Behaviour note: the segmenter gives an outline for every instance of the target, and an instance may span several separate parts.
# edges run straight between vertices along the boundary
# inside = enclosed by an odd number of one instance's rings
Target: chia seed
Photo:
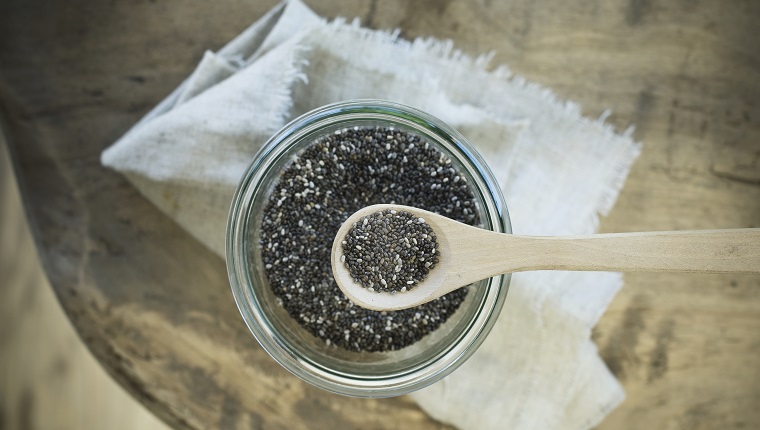
[[[437,240],[433,231],[423,218],[419,218],[408,212],[389,209],[373,213],[362,218],[352,225],[342,243],[344,263],[353,279],[362,286],[376,292],[389,292],[393,294],[410,290],[426,277],[438,262]]]
[[[329,345],[335,345],[351,351],[387,351],[401,349],[418,341],[436,329],[454,313],[466,296],[467,289],[458,289],[440,298],[415,308],[396,311],[378,312],[359,307],[345,297],[333,279],[330,260],[332,242],[341,224],[352,214],[361,208],[375,204],[398,204],[418,207],[470,225],[476,225],[479,221],[472,190],[464,177],[454,166],[450,158],[416,135],[404,131],[377,127],[360,128],[354,127],[320,137],[299,152],[283,170],[270,193],[262,215],[262,224],[259,242],[264,273],[273,292],[289,315],[308,331]],[[372,288],[395,290],[392,274],[386,285],[373,283]],[[402,263],[402,270],[394,273],[398,282],[404,269]]]

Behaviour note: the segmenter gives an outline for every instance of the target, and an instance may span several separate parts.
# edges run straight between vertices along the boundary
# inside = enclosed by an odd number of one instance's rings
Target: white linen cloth
[[[123,173],[143,194],[190,233],[223,257],[226,215],[237,183],[258,148],[277,130],[294,117],[330,102],[361,98],[379,98],[403,103],[433,114],[461,131],[484,156],[503,188],[515,234],[553,235],[594,233],[599,215],[609,212],[640,149],[628,132],[619,136],[603,121],[583,118],[577,105],[557,100],[550,91],[509,73],[505,66],[487,71],[489,56],[471,58],[452,48],[451,42],[428,39],[401,40],[396,32],[372,31],[342,20],[326,22],[297,0],[281,3],[215,54],[208,51],[195,71],[166,99],[101,155],[103,164]],[[411,395],[432,417],[465,429],[586,429],[594,426],[625,398],[622,389],[600,358],[590,336],[590,331],[622,284],[622,277],[615,273],[530,272],[514,274],[506,304],[488,339],[464,365],[445,379]]]

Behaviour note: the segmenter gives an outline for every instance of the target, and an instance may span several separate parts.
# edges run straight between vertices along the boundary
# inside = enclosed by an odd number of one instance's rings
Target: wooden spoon
[[[340,228],[333,243],[331,256],[332,270],[337,283],[346,296],[360,306],[375,310],[395,310],[417,306],[474,282],[504,273],[536,270],[655,272],[732,273],[760,273],[760,228],[624,233],[554,237],[522,236],[498,233],[466,225],[437,214],[409,206],[384,204],[366,207],[351,215]],[[355,282],[341,258],[343,251],[342,243],[353,224],[363,217],[387,209],[408,212],[424,219],[438,237],[439,262],[421,282],[410,290],[394,294],[372,291]]]

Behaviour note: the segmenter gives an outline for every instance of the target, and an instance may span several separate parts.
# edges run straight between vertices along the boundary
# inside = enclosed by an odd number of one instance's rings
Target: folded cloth
[[[211,249],[223,257],[226,215],[239,179],[258,148],[277,130],[291,119],[314,108],[337,101],[361,98],[380,98],[410,105],[439,117],[462,132],[487,160],[505,194],[515,233],[541,235],[586,234],[595,231],[599,214],[605,215],[613,205],[629,169],[640,150],[627,133],[619,136],[603,121],[583,118],[577,105],[557,100],[550,91],[511,74],[504,66],[488,71],[489,55],[471,58],[453,49],[452,43],[430,39],[402,40],[396,32],[372,31],[342,20],[327,23],[298,0],[281,3],[216,53],[207,52],[195,71],[171,94],[102,155],[102,164],[121,172],[151,201]],[[614,273],[530,272],[513,274],[509,295],[500,317],[487,340],[463,366],[438,383],[412,394],[417,403],[435,419],[463,428],[482,429],[586,429],[594,426],[625,397],[619,384],[603,364],[590,337],[590,331],[622,284],[621,275]]]

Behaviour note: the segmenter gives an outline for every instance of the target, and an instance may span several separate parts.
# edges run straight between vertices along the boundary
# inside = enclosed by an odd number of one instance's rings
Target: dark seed
[[[411,345],[439,327],[462,303],[468,290],[459,289],[439,299],[413,309],[389,312],[375,312],[356,306],[341,293],[332,276],[330,257],[332,242],[341,224],[354,212],[369,205],[387,203],[418,207],[472,225],[480,223],[473,192],[461,172],[456,169],[449,158],[416,135],[399,130],[375,127],[346,129],[320,137],[296,155],[283,170],[270,193],[263,213],[259,240],[248,242],[259,246],[265,275],[272,290],[287,312],[303,327],[328,345],[336,345],[352,351],[384,351],[395,350]],[[432,270],[437,260],[427,244],[436,242],[431,232],[410,235],[407,242],[402,234],[400,240],[383,248],[372,245],[370,235],[387,235],[392,232],[392,219],[385,218],[375,223],[367,222],[368,230],[355,238],[356,259],[361,259],[364,269],[354,277],[365,278],[366,285],[376,290],[402,292],[414,287],[424,270]],[[413,217],[404,227],[414,231],[420,223]]]
[[[351,228],[342,242],[343,254],[341,260],[348,269],[352,277],[363,286],[373,291],[394,293],[398,290],[409,290],[426,278],[429,272],[438,261],[437,242],[433,230],[423,219],[405,211],[396,211],[388,209],[365,216]],[[392,261],[388,259],[388,249],[393,249],[396,253]],[[372,288],[378,282],[379,286]]]

